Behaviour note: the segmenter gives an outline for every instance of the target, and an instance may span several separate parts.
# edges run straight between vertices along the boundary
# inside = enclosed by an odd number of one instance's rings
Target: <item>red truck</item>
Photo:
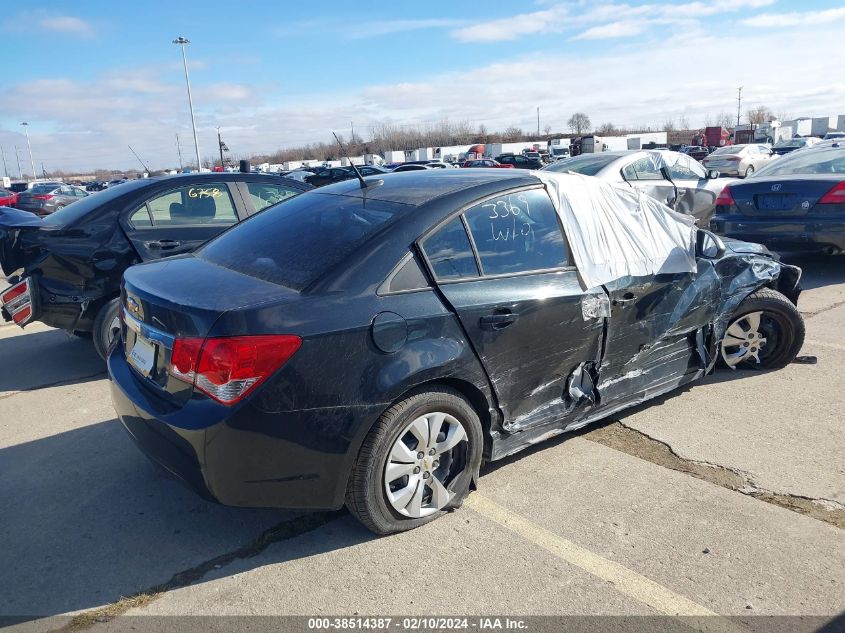
[[[732,145],[731,136],[726,128],[719,126],[710,126],[705,128],[705,134],[706,146],[710,148],[716,147],[717,148]]]

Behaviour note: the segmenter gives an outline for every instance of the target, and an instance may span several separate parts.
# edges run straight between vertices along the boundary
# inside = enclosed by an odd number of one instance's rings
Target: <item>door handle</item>
[[[156,248],[164,250],[172,249],[177,247],[181,245],[181,242],[176,240],[162,239],[164,240],[158,240],[146,242],[145,245],[149,248]]]
[[[482,328],[492,330],[500,330],[505,328],[514,323],[518,318],[518,314],[510,312],[501,312],[480,317],[480,324]]]
[[[623,305],[635,301],[637,297],[631,292],[626,292],[621,298],[617,298],[612,301],[613,305]]]

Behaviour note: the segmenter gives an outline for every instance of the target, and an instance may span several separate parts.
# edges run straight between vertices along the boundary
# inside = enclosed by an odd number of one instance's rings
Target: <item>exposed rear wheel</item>
[[[475,411],[457,392],[446,388],[439,388],[415,394],[396,404],[384,413],[364,441],[349,481],[346,498],[347,507],[367,528],[378,534],[389,534],[414,528],[435,519],[449,509],[460,506],[481,463],[483,442],[481,424]]]
[[[120,306],[119,299],[114,299],[105,304],[100,310],[95,320],[92,335],[95,348],[98,354],[105,360],[111,350],[114,343],[118,337],[120,332],[120,323],[118,313]]]
[[[746,169],[744,174],[744,178],[747,178],[754,174],[755,169],[753,165],[749,165]]]
[[[770,289],[762,289],[753,293],[740,304],[727,329],[720,346],[722,360],[729,368],[779,369],[790,363],[799,352],[804,342],[805,328],[802,316],[794,305],[782,294]]]

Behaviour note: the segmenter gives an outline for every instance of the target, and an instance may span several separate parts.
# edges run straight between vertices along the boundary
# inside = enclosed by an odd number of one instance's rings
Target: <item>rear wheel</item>
[[[120,324],[118,312],[120,306],[119,299],[114,299],[105,304],[100,310],[95,320],[92,335],[95,348],[98,354],[105,360],[111,350],[113,345],[120,333]]]
[[[746,169],[744,174],[744,178],[747,178],[754,174],[755,169],[753,165],[749,165]]]
[[[459,507],[468,493],[473,477],[477,475],[481,463],[483,442],[481,425],[475,410],[456,392],[445,387],[412,395],[388,409],[377,422],[364,442],[350,478],[346,498],[347,507],[369,530],[382,535],[408,530],[432,521],[450,509]]]
[[[720,346],[722,360],[729,368],[778,369],[790,364],[799,352],[804,342],[805,328],[802,316],[794,305],[782,294],[770,289],[762,289],[753,293],[740,304],[727,329]]]

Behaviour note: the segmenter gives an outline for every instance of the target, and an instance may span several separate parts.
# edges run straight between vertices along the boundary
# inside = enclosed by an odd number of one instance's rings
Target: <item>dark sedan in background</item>
[[[711,228],[719,234],[744,240],[759,242],[778,252],[818,252],[836,254],[845,252],[845,144],[835,144],[800,150],[789,154],[759,171],[753,178],[726,186],[717,200],[716,210],[711,222]]]
[[[502,165],[508,165],[518,169],[541,169],[545,164],[538,158],[531,158],[518,154],[505,154],[495,157],[495,160]]]
[[[0,266],[5,274],[11,276],[12,287],[0,294],[3,318],[22,326],[35,320],[82,335],[91,335],[98,352],[104,356],[117,330],[118,298],[122,273],[132,264],[191,251],[237,222],[271,205],[310,189],[309,185],[272,175],[221,173],[162,177],[130,181],[87,197],[43,218],[18,209],[0,208]]]
[[[62,209],[88,196],[88,192],[79,187],[58,183],[44,183],[36,185],[24,192],[18,194],[18,199],[15,204],[15,208],[34,213],[39,216],[46,216]]]
[[[133,267],[125,273],[122,297],[123,337],[108,358],[113,403],[128,433],[150,457],[205,496],[229,505],[302,508],[347,508],[370,529],[381,535],[417,527],[460,505],[478,476],[482,460],[497,460],[558,433],[571,430],[700,378],[721,358],[727,365],[774,369],[791,362],[803,342],[804,326],[795,305],[800,269],[779,263],[756,244],[729,245],[654,202],[658,223],[676,230],[689,270],[616,279],[584,290],[571,239],[596,223],[590,206],[581,203],[582,223],[566,234],[545,183],[553,180],[570,195],[617,209],[601,216],[608,232],[617,232],[639,199],[628,189],[577,176],[490,169],[421,170],[340,184],[304,194],[240,224],[189,255]]]
[[[315,171],[313,175],[303,177],[304,182],[316,187],[356,178],[355,170],[351,167],[333,167],[331,168],[321,168]],[[358,166],[359,172],[364,176],[371,176],[390,173],[389,170],[373,165]]]

